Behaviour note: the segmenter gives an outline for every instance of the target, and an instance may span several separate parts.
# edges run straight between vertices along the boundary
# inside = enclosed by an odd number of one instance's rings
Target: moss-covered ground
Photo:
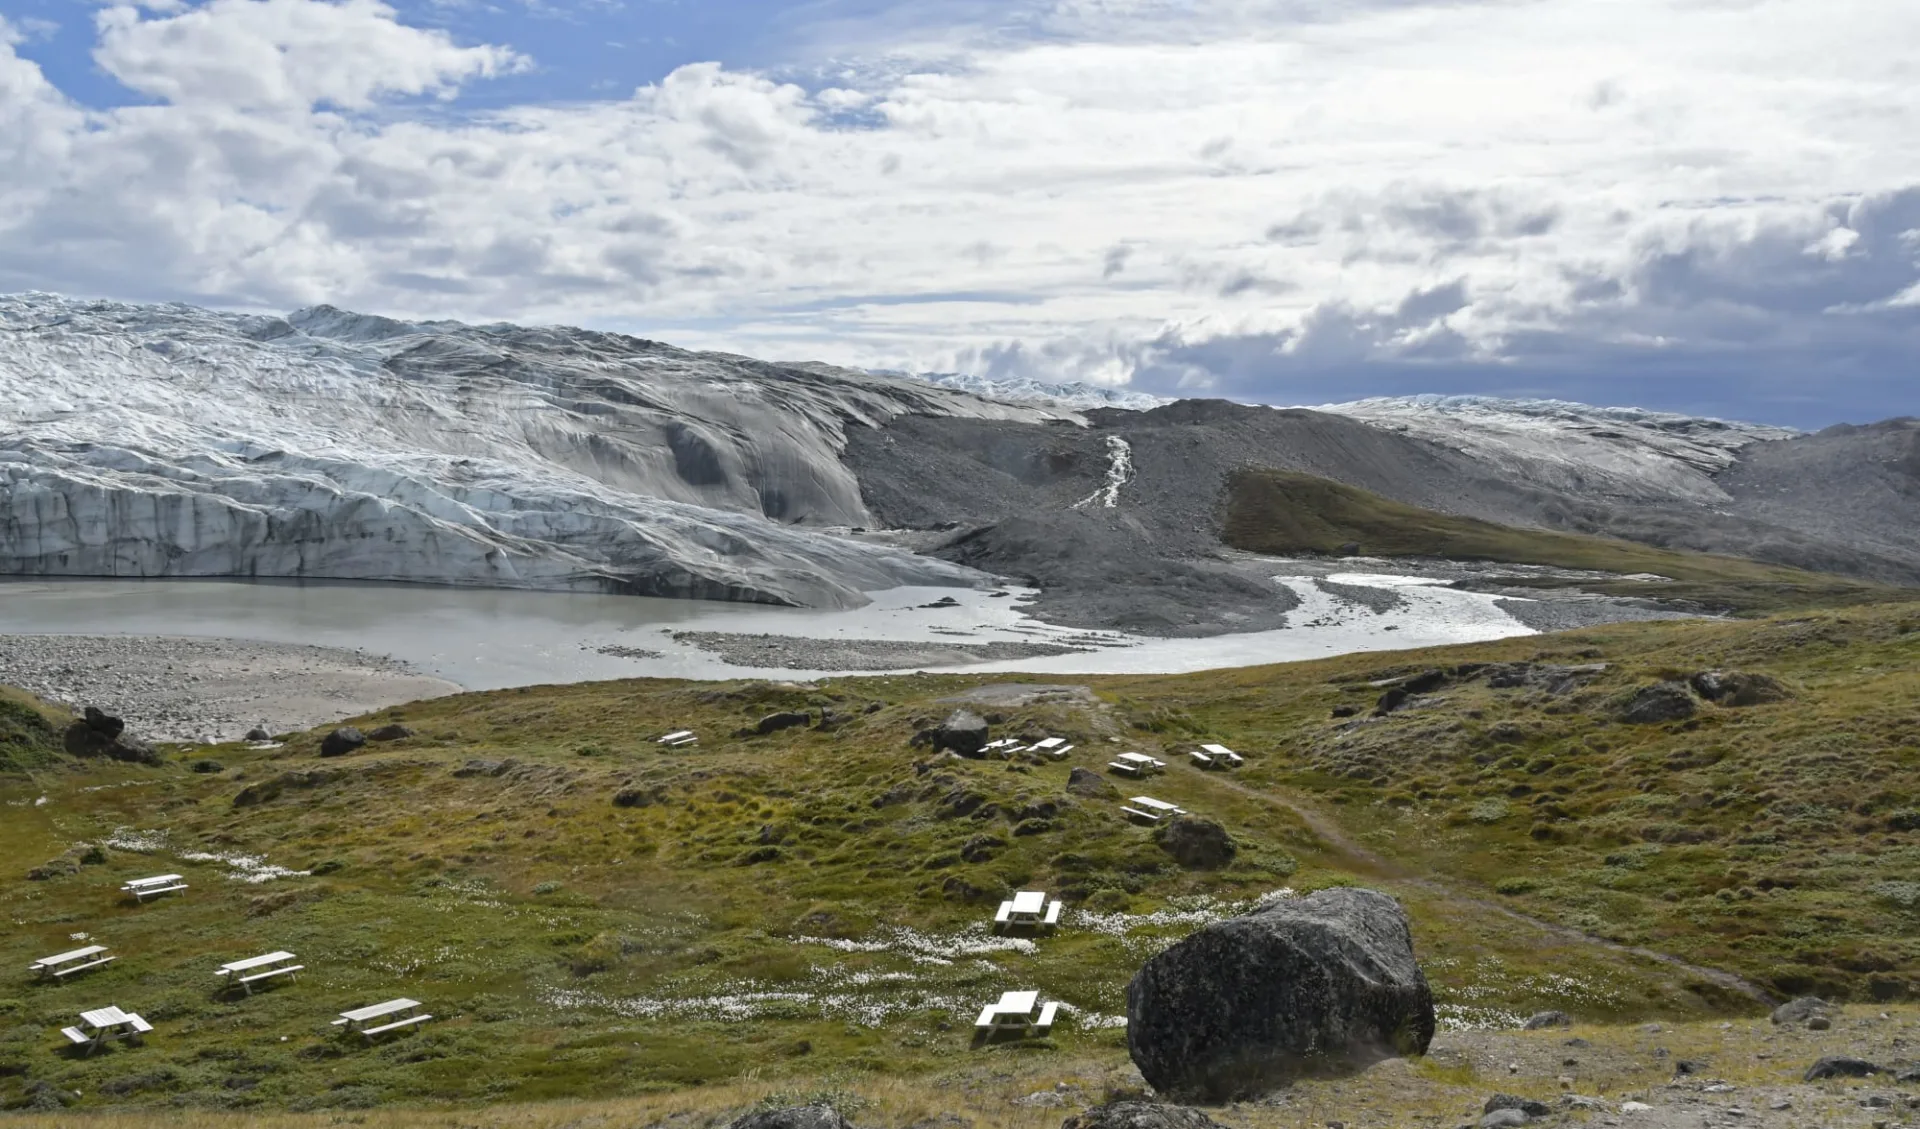
[[[938,759],[909,740],[985,676],[847,678],[815,685],[612,682],[452,696],[362,720],[411,726],[416,736],[323,760],[316,734],[291,734],[278,748],[178,748],[161,767],[39,758],[0,778],[0,963],[0,1103],[289,1111],[547,1101],[724,1102],[772,1090],[930,1094],[959,1077],[987,1087],[1124,1064],[1124,985],[1142,960],[1199,924],[1279,890],[1361,881],[1401,896],[1449,1025],[1505,1025],[1539,1008],[1562,1008],[1589,1022],[1753,1017],[1762,1005],[1701,969],[1723,970],[1765,991],[1895,1001],[1920,990],[1920,605],[1887,604],[1747,622],[1661,622],[1436,650],[1180,676],[1085,678],[1095,700],[994,709],[997,733],[1068,736],[1080,746],[1064,764]],[[1182,869],[1110,799],[1066,792],[1071,768],[1098,769],[1121,749],[1165,755],[1170,772],[1118,794],[1150,793],[1225,824],[1241,848],[1221,870]],[[1619,720],[1636,688],[1714,668],[1770,674],[1789,696],[1741,708],[1701,702],[1692,718],[1651,725]],[[1051,1038],[975,1048],[969,1024],[982,1003],[1020,986],[1041,989],[1072,1009]],[[76,1058],[57,1035],[81,1010],[111,1003],[143,1014],[158,1030],[143,1043]],[[366,1047],[327,1025],[338,1011],[405,994],[437,1016],[419,1032]],[[985,928],[996,901],[1020,887],[1060,892],[1072,908],[1056,937],[1000,938]],[[248,997],[217,990],[220,962],[284,947],[308,966],[299,979]],[[56,985],[22,976],[30,960],[75,946],[79,935],[113,946],[117,963]],[[728,735],[775,710],[827,707],[841,723],[751,738]],[[191,890],[136,908],[116,893],[123,880],[164,870],[186,874]],[[1200,740],[1225,741],[1251,762],[1233,775],[1194,770],[1183,753]],[[1373,716],[1381,682],[1438,670],[1398,712]],[[27,870],[100,842],[104,860],[31,882]],[[703,734],[699,747],[663,752],[651,738],[684,725]],[[1545,667],[1602,664],[1607,668],[1563,679]]]

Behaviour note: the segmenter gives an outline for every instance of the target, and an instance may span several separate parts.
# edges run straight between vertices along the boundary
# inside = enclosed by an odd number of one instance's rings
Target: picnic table
[[[996,926],[1012,926],[1057,927],[1062,903],[1057,899],[1049,900],[1044,891],[1022,891],[1017,893],[1012,900],[1001,903],[995,918]]]
[[[283,950],[224,964],[214,973],[218,978],[234,977],[227,983],[240,985],[248,996],[252,994],[254,984],[282,976],[294,978],[305,966],[291,963],[296,959],[295,954]]]
[[[104,966],[118,958],[108,954],[108,947],[101,945],[92,945],[40,959],[29,965],[30,971],[50,980],[59,980],[76,973]]]
[[[115,1005],[81,1013],[81,1025],[64,1028],[60,1031],[74,1046],[85,1046],[87,1055],[110,1038],[136,1038],[152,1031],[152,1026],[139,1015],[126,1012]]]
[[[1065,739],[1057,737],[1049,737],[1035,742],[1030,746],[1030,750],[1039,752],[1055,760],[1064,759],[1076,746],[1066,743]]]
[[[399,998],[382,1003],[341,1013],[330,1025],[344,1027],[347,1032],[361,1034],[371,1042],[378,1035],[429,1021],[434,1017],[418,1011],[423,1005],[413,999]],[[370,1027],[366,1023],[383,1019],[389,1021]]]
[[[1196,766],[1205,769],[1220,769],[1237,768],[1244,764],[1244,758],[1225,746],[1216,744],[1203,744],[1200,748],[1189,753],[1190,758]]]
[[[1139,777],[1162,771],[1166,768],[1166,762],[1141,753],[1119,753],[1115,760],[1108,764],[1109,768],[1124,774]]]
[[[693,730],[678,730],[664,735],[658,738],[656,743],[670,748],[693,744],[697,743],[698,738]]]
[[[179,874],[166,874],[145,878],[130,880],[122,885],[121,890],[134,896],[137,902],[143,903],[148,898],[188,889],[187,885]]]
[[[1172,804],[1148,796],[1137,796],[1129,798],[1129,806],[1122,808],[1125,814],[1151,822],[1157,822],[1170,816],[1186,814],[1184,810]]]
[[[1014,991],[1003,993],[998,1002],[985,1007],[976,1021],[976,1032],[990,1034],[1009,1030],[1030,1031],[1045,1034],[1053,1024],[1059,1004],[1051,1001],[1041,1004],[1038,991]]]

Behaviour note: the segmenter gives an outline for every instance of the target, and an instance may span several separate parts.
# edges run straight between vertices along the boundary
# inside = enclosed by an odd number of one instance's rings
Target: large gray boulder
[[[337,728],[328,733],[322,740],[319,747],[319,755],[323,757],[337,757],[346,755],[363,747],[367,741],[365,735],[355,727],[348,726]]]
[[[1191,869],[1218,869],[1233,861],[1237,853],[1237,845],[1223,826],[1214,820],[1180,815],[1162,827],[1155,835],[1159,845],[1183,867]]]
[[[67,753],[79,757],[105,757],[115,760],[147,764],[161,764],[160,755],[153,746],[126,732],[123,719],[106,714],[95,706],[86,706],[82,718],[73,721],[63,735],[63,744]]]
[[[1822,998],[1809,996],[1797,998],[1774,1009],[1770,1017],[1771,1023],[1775,1025],[1787,1025],[1804,1024],[1817,1017],[1830,1017],[1834,1006]]]
[[[1696,702],[1687,684],[1675,681],[1664,681],[1643,688],[1636,692],[1621,705],[1619,713],[1620,720],[1632,724],[1657,724],[1688,719],[1696,712]]]
[[[1300,1076],[1354,1068],[1388,1057],[1424,1053],[1436,1031],[1432,993],[1415,959],[1407,916],[1395,900],[1376,891],[1335,887],[1206,927],[1146,963],[1128,987],[1128,1046],[1135,1064],[1157,1092],[1182,1100],[1222,1101],[1257,1095]]]
[[[1119,1101],[1088,1109],[1064,1121],[1061,1129],[1219,1129],[1219,1124],[1199,1110],[1182,1106],[1140,1101]]]
[[[967,757],[979,757],[989,739],[989,724],[985,719],[969,710],[957,710],[933,731],[932,743],[935,750],[948,750]]]
[[[811,1105],[752,1113],[733,1121],[728,1129],[852,1129],[850,1124],[836,1109],[826,1105]]]

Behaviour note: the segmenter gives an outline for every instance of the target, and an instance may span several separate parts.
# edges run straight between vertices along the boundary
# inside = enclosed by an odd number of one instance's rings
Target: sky
[[[397,317],[576,324],[773,359],[1123,386],[1160,394],[1300,404],[1417,393],[1552,397],[1814,427],[1920,413],[1920,29],[1920,4],[1880,0],[414,0],[0,0],[0,289],[279,312],[321,303]]]

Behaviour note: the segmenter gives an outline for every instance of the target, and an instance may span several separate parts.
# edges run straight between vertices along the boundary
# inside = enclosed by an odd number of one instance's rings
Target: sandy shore
[[[399,703],[458,692],[456,684],[423,675],[387,657],[349,650],[212,638],[149,636],[0,635],[0,682],[78,707],[91,704],[125,719],[136,734],[157,741],[234,740],[256,726],[275,732],[304,729]]]

